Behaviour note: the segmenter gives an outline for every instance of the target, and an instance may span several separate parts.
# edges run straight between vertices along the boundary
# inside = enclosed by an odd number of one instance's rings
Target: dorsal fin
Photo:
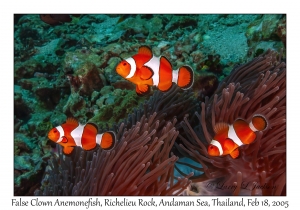
[[[138,51],[138,54],[147,55],[151,57],[153,56],[152,50],[147,46],[141,46]]]
[[[166,57],[162,56],[160,58],[159,74],[159,78],[158,89],[164,92],[169,90],[172,86],[172,82],[173,74],[172,66],[168,59]]]
[[[161,65],[165,65],[165,66],[168,70],[172,72],[173,70],[172,69],[172,65],[168,59],[166,57],[162,56],[160,58]]]
[[[95,124],[91,122],[88,122],[85,126],[85,127],[96,134],[98,133],[98,126]]]
[[[215,124],[214,129],[213,127],[215,134],[216,134],[220,133],[226,130],[228,130],[229,126],[228,124],[223,122],[218,122],[220,123]]]
[[[77,120],[71,117],[69,117],[66,121],[67,124],[78,126],[79,124]]]

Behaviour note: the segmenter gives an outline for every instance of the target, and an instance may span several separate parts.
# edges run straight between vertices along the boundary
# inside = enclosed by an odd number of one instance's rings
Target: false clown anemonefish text
[[[262,206],[260,207],[280,206],[284,208],[289,208],[289,202],[285,200],[271,200],[264,198],[260,199],[256,198],[250,198],[246,199],[242,198],[233,198],[235,199],[227,198],[218,198],[206,199],[200,198],[182,199],[184,200],[173,198],[138,198],[134,199],[120,198],[90,198],[86,200],[82,201],[76,201],[57,199],[51,201],[49,200],[44,200],[37,198],[32,199],[28,200],[23,198],[18,198],[16,199],[12,199],[12,206],[27,206],[36,207],[47,206],[70,207],[74,207],[81,206],[87,209],[95,207],[96,208],[104,206],[109,207],[117,206],[121,207],[123,206],[140,207],[153,206],[151,207],[170,206],[200,206],[204,207],[217,206],[221,207],[224,206],[234,206],[245,207]]]
[[[40,200],[37,198],[32,199],[28,201],[29,200],[24,200],[21,198],[17,199],[12,199],[12,206],[55,206],[63,206],[67,207],[74,206],[85,206],[87,210],[90,207],[97,206],[102,207],[102,200],[97,198],[89,198],[88,200],[84,201],[70,201],[57,199],[53,201]]]

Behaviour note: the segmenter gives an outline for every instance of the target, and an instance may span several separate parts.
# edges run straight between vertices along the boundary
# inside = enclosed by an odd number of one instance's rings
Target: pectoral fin
[[[63,148],[63,153],[66,155],[70,155],[74,149],[74,147],[67,147],[67,146]]]
[[[141,74],[140,78],[143,80],[147,80],[151,78],[152,77],[154,73],[152,69],[151,68],[146,66],[143,66],[139,69],[141,70]]]
[[[61,143],[62,142],[63,143],[67,143],[68,141],[68,139],[64,136],[63,135]]]
[[[136,88],[136,93],[141,96],[148,94],[150,91],[150,87],[147,85],[137,85]]]

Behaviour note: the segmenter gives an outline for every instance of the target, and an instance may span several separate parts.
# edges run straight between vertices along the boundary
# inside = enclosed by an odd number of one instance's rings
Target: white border
[[[298,1],[261,0],[243,1],[238,0],[232,1],[227,0],[209,1],[193,1],[189,0],[173,2],[152,0],[149,4],[145,4],[140,1],[124,1],[120,0],[108,1],[61,1],[53,0],[48,2],[27,0],[25,1],[1,1],[0,5],[1,11],[1,31],[0,35],[1,57],[1,80],[0,87],[2,99],[1,108],[1,145],[2,149],[1,154],[1,177],[0,181],[1,191],[1,202],[3,209],[12,209],[12,198],[18,198],[13,196],[13,125],[13,35],[13,13],[53,13],[54,10],[57,13],[166,13],[250,13],[287,13],[287,56],[287,69],[288,67],[287,78],[288,87],[287,100],[288,107],[287,114],[287,158],[288,162],[287,183],[287,197],[259,197],[260,200],[266,198],[270,200],[289,200],[291,209],[297,209],[299,205],[299,200],[298,196],[299,184],[298,176],[300,171],[298,165],[299,159],[297,151],[299,147],[299,118],[299,108],[300,104],[299,95],[299,81],[300,77],[299,70],[299,19],[298,5],[293,3]],[[71,197],[64,198],[60,197],[61,200],[86,200],[88,197]],[[40,200],[53,200],[57,198],[44,197]],[[29,200],[34,197],[21,197],[25,200]],[[182,200],[188,199],[186,197],[176,198]],[[43,209],[53,209],[53,207],[43,207]],[[132,209],[132,207],[122,207],[122,209]],[[222,207],[222,209],[232,209],[232,207]],[[200,198],[206,200],[212,199],[209,197]],[[112,209],[120,209],[120,207],[113,207]],[[133,199],[138,199],[138,197],[130,197]],[[83,207],[75,208],[76,209],[83,209]],[[171,199],[170,196],[164,199]],[[156,209],[164,209],[160,207]],[[171,207],[178,209],[178,207]]]

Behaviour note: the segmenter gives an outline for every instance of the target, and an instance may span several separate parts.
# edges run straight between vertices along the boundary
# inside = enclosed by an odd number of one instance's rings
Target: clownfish
[[[79,124],[78,121],[72,118],[68,118],[65,123],[61,125],[51,129],[48,134],[48,138],[56,143],[60,144],[63,148],[63,153],[68,156],[73,151],[74,147],[79,146],[86,150],[91,150],[95,148],[98,144],[101,148],[105,150],[109,150],[113,148],[116,142],[116,136],[114,132],[110,131],[101,134],[97,134],[98,130],[97,126],[92,123],[88,123],[84,125]]]
[[[214,129],[215,135],[213,139],[208,147],[208,154],[211,156],[219,156],[230,155],[234,159],[239,156],[239,152],[238,147],[245,144],[249,144],[253,142],[256,138],[256,132],[265,130],[268,126],[267,121],[265,117],[261,115],[254,115],[250,123],[248,123],[242,119],[238,119],[231,125],[224,123],[220,123],[216,124]]]
[[[166,57],[162,56],[158,57],[154,56],[150,48],[146,46],[141,46],[136,54],[131,57],[124,60],[119,63],[116,68],[116,72],[121,76],[131,82],[136,84],[136,93],[139,95],[143,95],[147,94],[150,90],[149,86],[157,86],[159,90],[164,91],[168,91],[172,86],[173,82],[183,89],[189,89],[193,85],[194,77],[194,73],[191,67],[186,65],[181,67],[174,71],[171,64]]]

